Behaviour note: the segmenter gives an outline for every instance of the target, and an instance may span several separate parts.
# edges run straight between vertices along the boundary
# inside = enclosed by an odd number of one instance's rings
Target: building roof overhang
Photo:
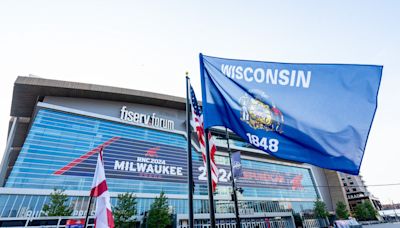
[[[152,105],[176,109],[185,110],[185,98],[150,92],[123,88],[75,82],[47,79],[35,77],[29,77],[19,76],[15,82],[10,115],[17,117],[31,117],[37,101],[46,96],[71,97],[78,98],[84,98],[104,100],[126,102]]]

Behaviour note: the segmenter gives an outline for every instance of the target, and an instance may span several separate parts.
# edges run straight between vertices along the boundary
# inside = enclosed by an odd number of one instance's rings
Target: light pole
[[[231,173],[232,183],[232,196],[234,203],[235,209],[235,213],[236,227],[239,228],[241,227],[239,215],[239,210],[237,194],[237,190],[235,183],[235,179],[233,175],[233,170],[231,158],[231,153],[229,139],[229,133],[227,129],[228,128],[225,128],[226,134],[227,146],[229,157],[229,161]]]

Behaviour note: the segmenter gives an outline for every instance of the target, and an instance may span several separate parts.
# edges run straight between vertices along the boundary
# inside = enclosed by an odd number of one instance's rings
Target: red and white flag
[[[104,167],[103,156],[103,147],[101,147],[99,151],[96,168],[92,185],[90,196],[92,197],[96,197],[95,226],[97,228],[114,228],[114,222],[111,207],[110,200],[110,196],[107,185],[106,180]]]
[[[198,104],[193,88],[190,85],[190,96],[192,115],[192,124],[196,130],[196,131],[201,149],[204,166],[207,167],[206,162],[205,138],[204,136],[205,134],[203,120],[203,115]],[[215,145],[212,139],[212,135],[209,131],[208,137],[209,141],[211,170],[212,186],[212,191],[215,192],[218,181],[218,176],[219,172],[215,162],[215,154],[217,150]]]

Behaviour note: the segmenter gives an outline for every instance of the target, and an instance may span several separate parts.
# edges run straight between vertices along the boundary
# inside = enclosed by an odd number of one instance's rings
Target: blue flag
[[[240,151],[239,151],[232,153],[231,157],[231,161],[233,172],[233,178],[238,178],[243,176],[242,166],[241,161],[241,156]]]
[[[368,65],[322,64],[297,64],[236,60],[204,56],[200,53],[200,67],[201,73],[204,127],[221,126],[227,127],[251,144],[273,156],[284,159],[312,164],[320,167],[358,175],[368,136],[377,106],[377,96],[381,79],[382,66]]]

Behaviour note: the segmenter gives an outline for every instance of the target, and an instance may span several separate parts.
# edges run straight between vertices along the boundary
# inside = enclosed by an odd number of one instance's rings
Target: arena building
[[[55,188],[64,190],[69,197],[69,203],[73,210],[73,216],[84,218],[89,202],[89,192],[96,163],[96,152],[103,146],[107,181],[112,198],[112,205],[116,204],[118,193],[133,192],[137,198],[137,220],[142,222],[155,197],[163,190],[169,199],[170,210],[174,217],[174,227],[186,227],[188,216],[187,153],[185,98],[128,89],[31,77],[18,77],[15,81],[10,115],[9,130],[5,151],[2,160],[0,182],[0,226],[24,226],[65,224],[65,219],[50,220],[42,216],[43,205],[49,202],[49,196]],[[230,141],[232,150],[241,151],[244,176],[237,183],[244,190],[239,196],[240,218],[251,227],[264,227],[267,222],[273,227],[278,224],[288,227],[292,226],[294,221],[292,211],[303,215],[312,210],[315,199],[320,198],[326,203],[328,210],[333,212],[337,201],[347,202],[345,193],[341,187],[342,183],[338,173],[310,165],[278,160],[254,148],[237,137],[233,136]],[[219,170],[219,183],[215,197],[216,217],[218,225],[234,223],[234,206],[231,199],[230,171],[224,129],[217,128],[212,131],[218,150],[216,159]],[[206,175],[196,137],[192,137],[193,141],[194,205],[196,224],[208,224],[208,203]]]

